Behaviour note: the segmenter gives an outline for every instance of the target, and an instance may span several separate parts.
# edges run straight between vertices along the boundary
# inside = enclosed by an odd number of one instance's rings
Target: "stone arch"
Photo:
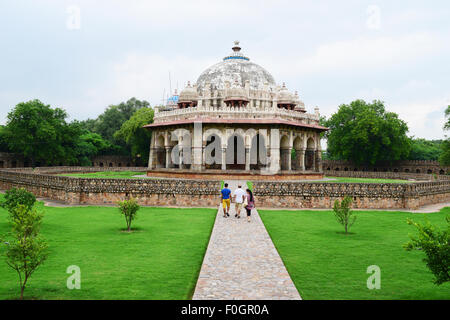
[[[283,134],[280,138],[280,164],[281,170],[289,170],[289,162],[291,155],[290,151],[291,151],[290,139],[289,138],[286,134]]]
[[[428,169],[427,172],[428,174],[432,174],[434,172],[430,169]]]
[[[301,170],[302,168],[304,156],[304,144],[303,137],[300,135],[296,134],[293,139],[293,147],[295,154],[292,165],[292,169],[295,170]]]
[[[214,135],[218,136],[221,140],[222,141],[224,137],[224,135],[222,131],[216,128],[209,128],[211,129],[207,129],[203,134],[203,142],[207,142],[208,137]]]
[[[314,166],[315,148],[315,142],[314,138],[310,137],[306,140],[305,165],[305,169],[308,170],[314,170]]]
[[[156,162],[156,168],[164,168],[165,166],[166,161],[165,152],[165,136],[161,133],[155,137],[155,142]]]
[[[205,164],[205,169],[221,169],[222,159],[222,143],[221,132],[216,129],[211,129],[205,132],[204,137],[203,143],[204,141],[203,163]]]
[[[416,169],[416,173],[419,174],[421,173],[420,169]]]
[[[243,131],[242,129],[239,129],[229,136],[227,140],[226,157],[226,164],[228,169],[235,170],[245,170],[245,151],[244,136],[242,135]]]
[[[445,172],[442,168],[439,172],[440,176],[441,175],[445,174]]]
[[[255,131],[255,135],[251,138],[250,151],[249,149],[250,155],[250,170],[259,170],[267,166],[267,156],[266,139],[264,135],[259,133]]]

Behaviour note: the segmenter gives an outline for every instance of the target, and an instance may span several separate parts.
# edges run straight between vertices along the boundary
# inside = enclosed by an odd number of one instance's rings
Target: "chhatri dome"
[[[199,77],[197,81],[197,87],[200,92],[209,84],[211,86],[210,90],[219,89],[224,89],[226,82],[234,83],[237,79],[240,85],[244,86],[245,82],[248,81],[250,88],[254,90],[263,89],[266,83],[270,87],[274,88],[276,84],[272,75],[262,67],[250,61],[250,59],[243,54],[239,45],[239,41],[235,41],[232,53],[225,57],[224,57],[222,61],[206,69]]]

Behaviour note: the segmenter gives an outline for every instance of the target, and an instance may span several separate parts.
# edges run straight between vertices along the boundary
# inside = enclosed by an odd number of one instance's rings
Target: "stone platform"
[[[319,180],[324,178],[323,172],[303,171],[283,171],[279,174],[267,174],[263,172],[255,170],[254,171],[236,170],[229,170],[225,171],[219,170],[213,170],[197,171],[173,169],[154,169],[147,171],[147,177],[162,178],[193,179],[218,180],[240,180],[263,181],[286,181]]]

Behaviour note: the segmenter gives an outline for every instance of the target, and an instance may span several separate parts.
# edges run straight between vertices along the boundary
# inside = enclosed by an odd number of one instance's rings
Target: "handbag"
[[[245,208],[248,204],[247,196],[246,195],[243,203],[243,205]]]

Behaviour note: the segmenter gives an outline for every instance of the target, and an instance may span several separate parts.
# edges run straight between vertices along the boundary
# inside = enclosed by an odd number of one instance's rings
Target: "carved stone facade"
[[[392,164],[387,163],[374,166],[357,166],[348,161],[334,160],[323,160],[322,164],[323,170],[325,174],[330,171],[352,171],[359,172],[357,171],[382,172],[408,173],[423,174],[437,174],[442,175],[450,173],[450,167],[441,166],[438,161],[419,160],[399,161]]]
[[[225,171],[249,171],[275,175],[290,172],[305,173],[322,171],[321,158],[320,133],[328,129],[319,125],[319,111],[316,107],[314,114],[307,113],[304,104],[299,98],[297,93],[293,94],[288,91],[285,85],[277,86],[272,76],[263,68],[249,61],[250,59],[241,53],[239,43],[235,42],[232,53],[224,58],[221,62],[203,72],[193,87],[189,83],[176,99],[177,105],[173,104],[173,98],[167,106],[155,110],[154,123],[144,126],[153,132],[150,145],[149,169],[187,169],[198,172],[202,172],[213,169]],[[173,154],[182,155],[187,149],[190,157],[174,157]],[[295,149],[295,157],[290,157]]]

